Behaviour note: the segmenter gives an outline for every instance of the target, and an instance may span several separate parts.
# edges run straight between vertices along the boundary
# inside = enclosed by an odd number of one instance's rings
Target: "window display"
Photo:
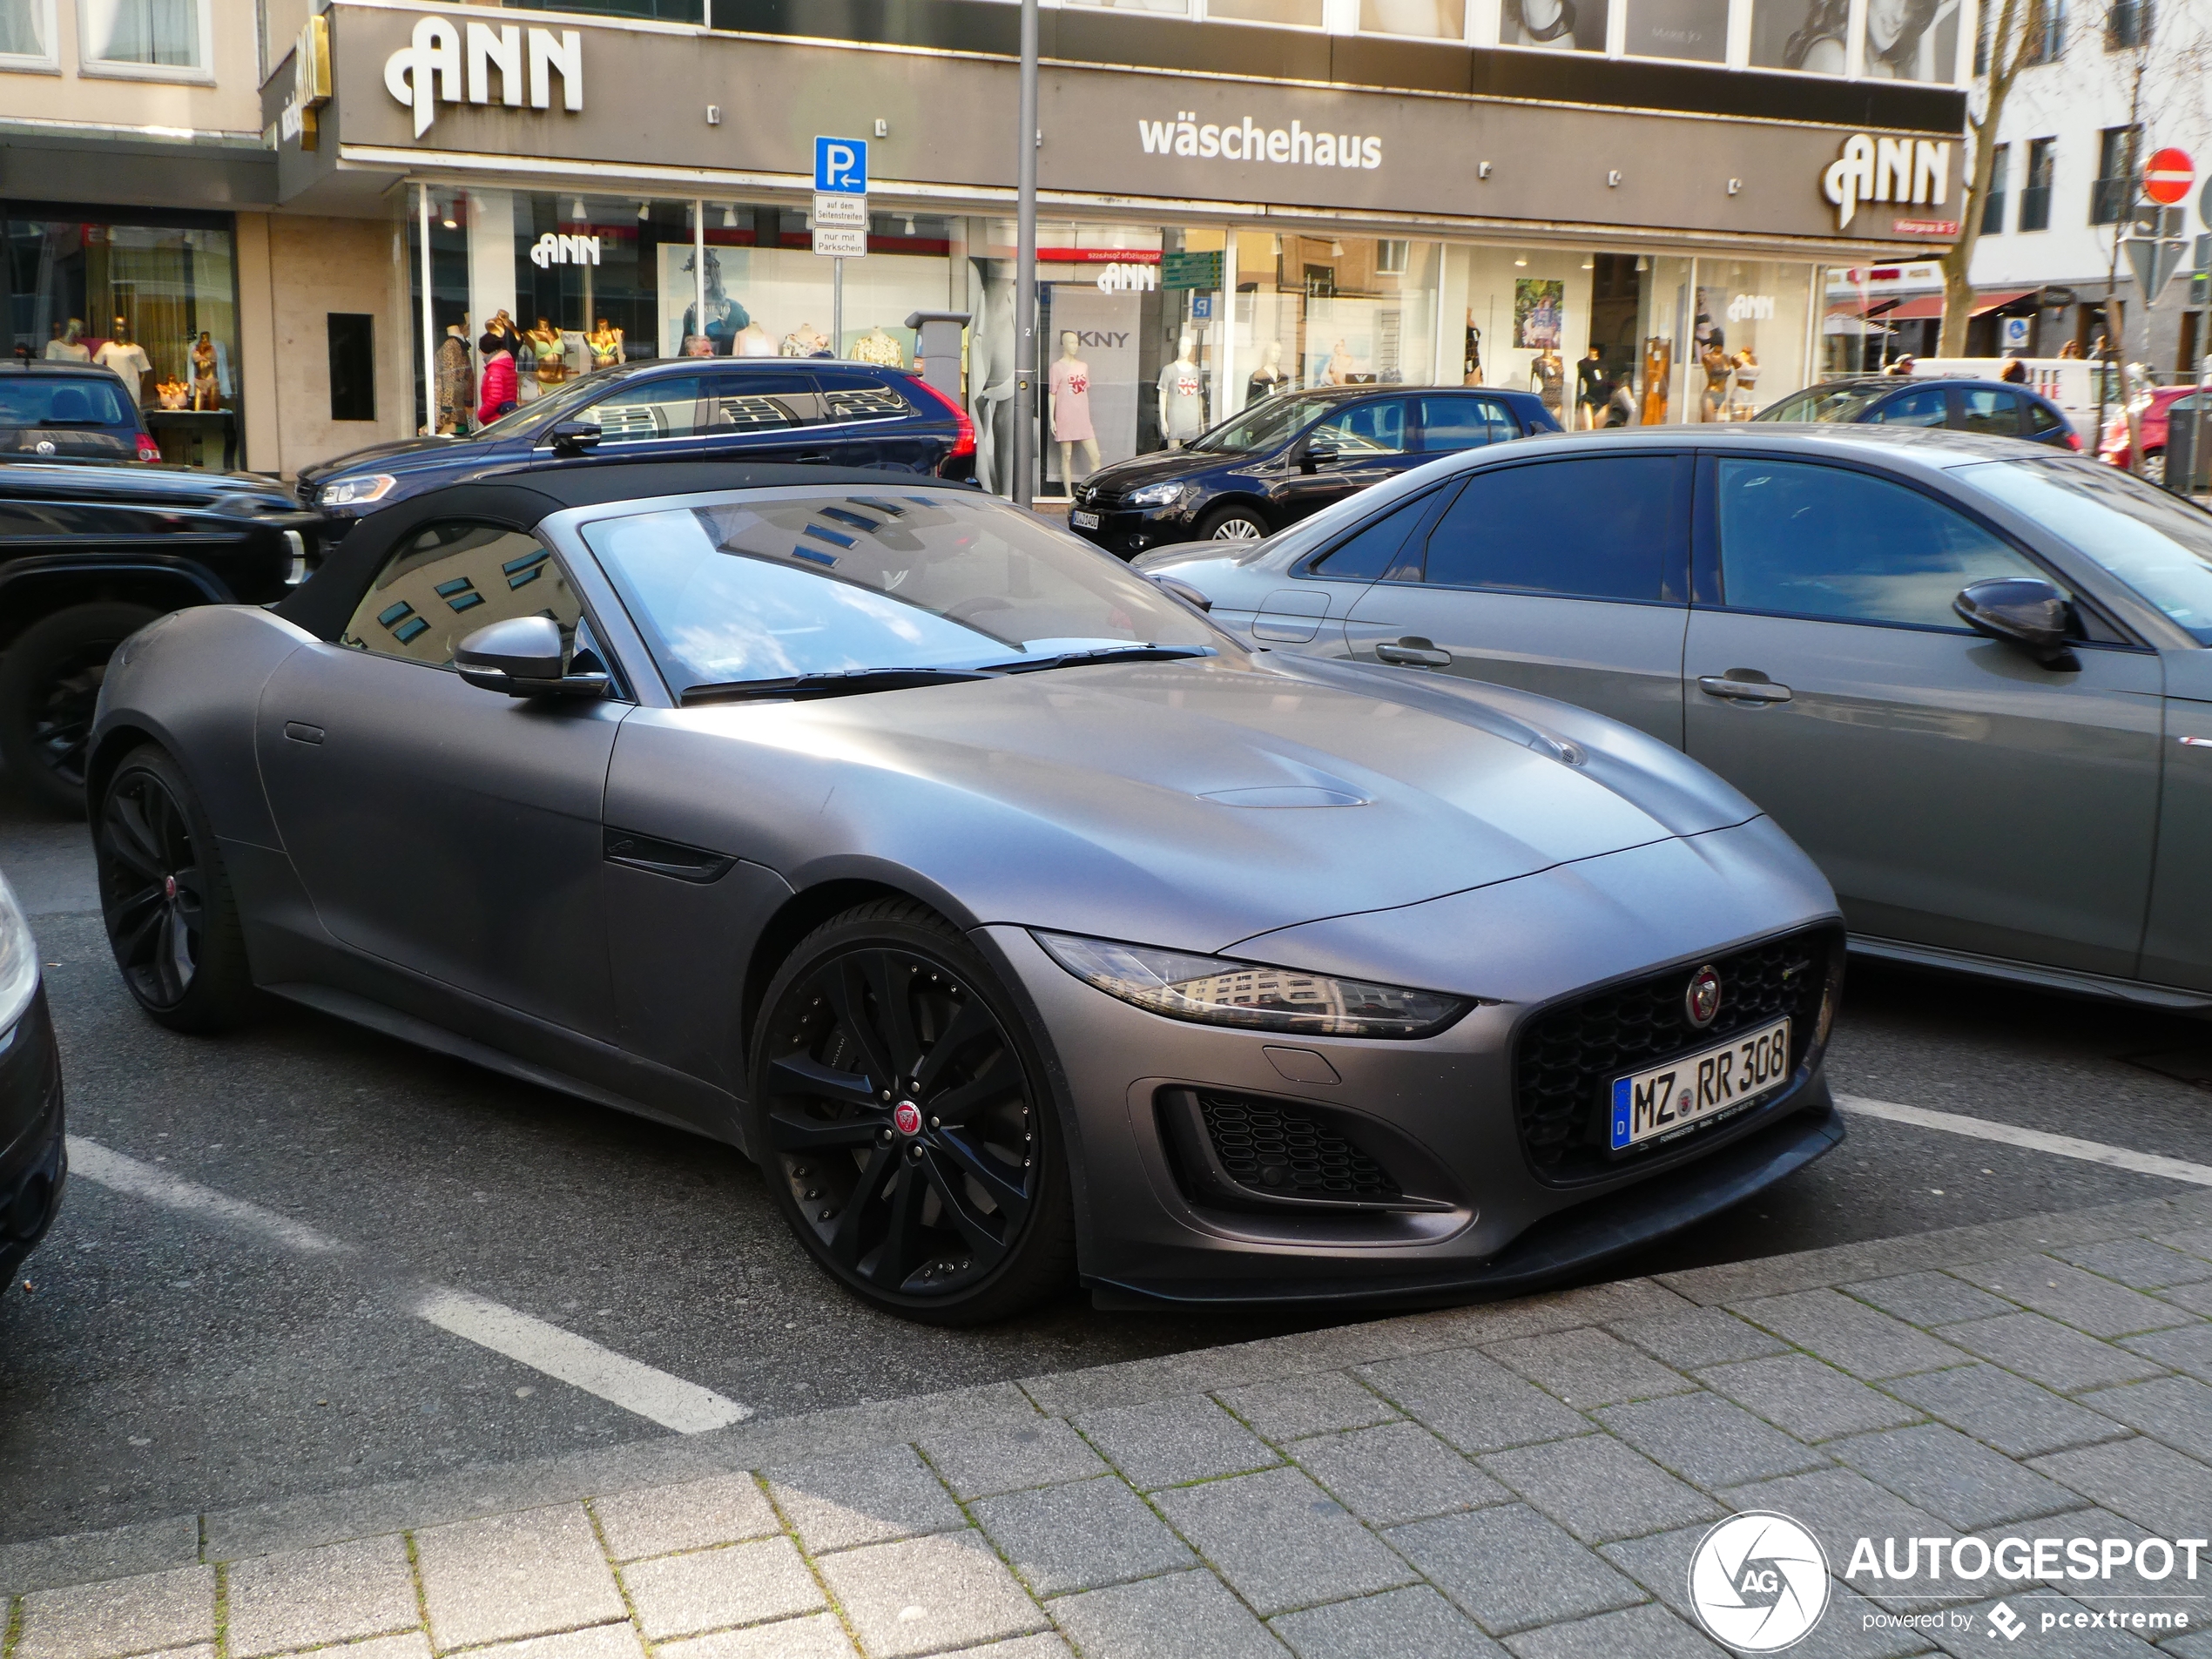
[[[1726,60],[1730,0],[1628,0],[1626,51],[1630,55],[1717,63]]]
[[[1365,31],[1457,40],[1465,37],[1465,0],[1361,0],[1360,27]]]
[[[1502,0],[1500,24],[1500,44],[1556,51],[1605,51],[1609,23],[1609,0]]]
[[[1695,352],[1695,408],[1689,418],[1701,421],[1748,421],[1764,406],[1804,385],[1810,375],[1804,362],[1812,297],[1812,273],[1797,263],[1703,258],[1697,261],[1696,307],[1692,333]],[[1770,381],[1769,368],[1780,371]]]

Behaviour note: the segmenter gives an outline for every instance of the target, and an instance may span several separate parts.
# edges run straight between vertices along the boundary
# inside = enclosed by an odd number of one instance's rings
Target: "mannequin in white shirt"
[[[93,361],[117,374],[128,387],[133,401],[143,406],[145,401],[146,382],[152,367],[143,347],[131,341],[128,320],[118,316],[114,319],[112,335],[102,344]]]
[[[1158,385],[1158,413],[1161,435],[1170,448],[1179,448],[1204,430],[1203,407],[1203,376],[1195,361],[1196,341],[1187,331],[1179,336],[1177,357],[1162,371]]]

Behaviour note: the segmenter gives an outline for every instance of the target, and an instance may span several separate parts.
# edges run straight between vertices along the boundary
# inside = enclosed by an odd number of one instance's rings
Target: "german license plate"
[[[1749,1103],[1784,1083],[1790,1076],[1790,1020],[1785,1018],[1707,1049],[1685,1055],[1660,1067],[1617,1078],[1612,1083],[1609,1140],[1615,1151],[1668,1136],[1698,1123]]]
[[[1078,529],[1097,529],[1101,522],[1100,515],[1095,512],[1083,510],[1072,510],[1069,516],[1069,522],[1071,527]]]

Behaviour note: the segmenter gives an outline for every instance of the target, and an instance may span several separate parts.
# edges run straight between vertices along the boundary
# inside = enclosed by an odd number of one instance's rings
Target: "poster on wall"
[[[1863,43],[1864,72],[1869,78],[1948,83],[1955,72],[1958,37],[1958,0],[1868,0]],[[1850,0],[1755,0],[1750,59],[1754,67],[1789,69],[1831,75],[1844,75],[1847,67]]]
[[[1500,44],[1557,51],[1604,51],[1608,24],[1608,0],[1503,0],[1500,23]]]
[[[1561,348],[1564,314],[1564,280],[1558,279],[1515,279],[1513,343],[1515,347],[1554,352]]]
[[[1307,303],[1304,384],[1310,386],[1372,384],[1377,381],[1376,343],[1379,303],[1372,300],[1331,298],[1310,299]]]
[[[1626,51],[1630,55],[1720,63],[1725,59],[1729,8],[1728,0],[1642,0],[1629,13]]]

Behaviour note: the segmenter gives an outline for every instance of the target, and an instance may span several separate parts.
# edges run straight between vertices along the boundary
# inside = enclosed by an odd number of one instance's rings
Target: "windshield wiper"
[[[1161,661],[1217,655],[1213,646],[1140,644],[1087,649],[1055,654],[1028,660],[1017,660],[990,664],[989,669],[1002,673],[1022,673],[1105,662]]]
[[[678,704],[686,707],[711,703],[777,698],[801,699],[900,689],[929,685],[981,679],[993,677],[978,671],[916,667],[863,669],[830,672],[819,672],[774,678],[693,685],[679,692]]]

